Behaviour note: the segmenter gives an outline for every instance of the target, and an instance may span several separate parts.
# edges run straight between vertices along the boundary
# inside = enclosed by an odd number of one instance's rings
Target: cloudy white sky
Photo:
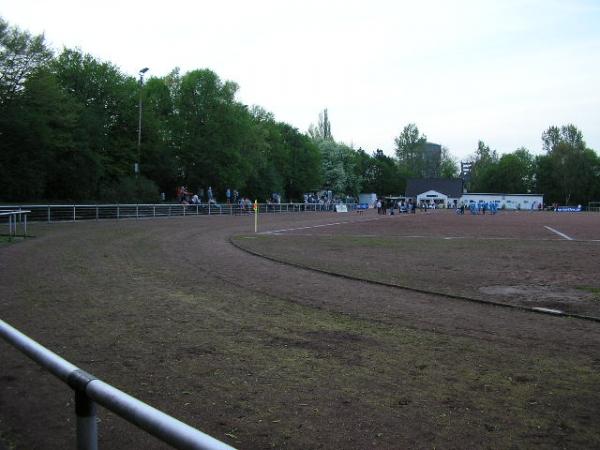
[[[179,66],[183,72],[199,68],[209,68],[240,85],[238,99],[245,104],[257,104],[274,113],[277,119],[306,131],[322,109],[328,108],[335,139],[371,151],[380,148],[392,155],[395,138],[406,124],[414,122],[430,141],[445,145],[460,159],[474,152],[480,138],[503,154],[524,146],[538,154],[541,150],[541,134],[548,126],[573,123],[581,129],[589,146],[600,152],[600,0],[412,0],[327,1],[323,0],[271,0],[171,1],[0,0],[0,15],[11,24],[36,34],[43,32],[52,48],[75,47],[118,66],[123,72],[135,76],[141,67],[150,67],[149,76],[162,76]]]

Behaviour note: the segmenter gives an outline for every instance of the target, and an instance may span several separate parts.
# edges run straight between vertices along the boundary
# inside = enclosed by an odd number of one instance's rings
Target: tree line
[[[380,195],[403,194],[408,177],[452,178],[459,176],[457,161],[445,147],[430,144],[414,123],[406,125],[395,139],[395,155],[389,156],[379,149],[370,153],[334,140],[327,109],[320,114],[318,122],[305,133],[286,123],[277,121],[273,115],[259,106],[246,106],[236,99],[237,83],[222,80],[212,70],[200,69],[181,74],[178,68],[161,77],[149,77],[145,82],[122,72],[115,66],[76,49],[65,48],[57,54],[46,46],[43,35],[34,36],[0,19],[0,201],[72,201],[155,202],[163,191],[169,200],[175,196],[176,187],[184,185],[194,193],[211,186],[217,197],[222,198],[227,188],[239,190],[240,194],[263,201],[278,192],[287,201],[301,200],[305,192],[331,190],[337,194],[357,197],[360,192],[374,192]],[[573,124],[561,127],[551,127],[543,133],[544,155],[534,156],[525,148],[500,156],[481,141],[470,159],[472,164],[467,186],[470,192],[545,193],[547,201],[584,202],[600,198],[600,162],[597,154],[586,146],[580,131]],[[141,139],[138,146],[139,101],[143,104]],[[136,162],[140,172],[133,172]]]
[[[164,77],[151,77],[145,82],[124,74],[114,65],[74,49],[64,49],[56,55],[46,47],[43,36],[34,36],[0,21],[0,196],[3,201],[61,200],[78,201],[157,201],[161,192],[173,199],[177,186],[184,185],[196,192],[209,186],[218,196],[229,187],[254,198],[266,199],[274,192],[283,193],[287,199],[299,199],[305,191],[319,189],[321,182],[321,157],[319,149],[309,137],[288,124],[276,121],[272,114],[257,106],[249,107],[234,99],[239,86],[229,81],[222,81],[211,69],[195,70],[182,74],[177,68]],[[140,97],[143,105],[141,144],[138,148],[138,104]],[[139,175],[134,172],[135,163],[139,163]]]
[[[600,158],[595,151],[587,147],[581,132],[576,126],[570,124],[559,127],[552,126],[542,133],[542,142],[543,154],[534,156],[525,148],[520,148],[511,153],[500,155],[480,140],[477,150],[471,158],[472,166],[470,177],[467,187],[471,192],[538,193],[544,194],[545,203],[574,204],[586,205],[591,201],[600,201]]]

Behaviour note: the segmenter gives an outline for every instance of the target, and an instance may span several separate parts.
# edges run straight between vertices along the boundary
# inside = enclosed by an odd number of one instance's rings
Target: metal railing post
[[[51,223],[51,210],[50,205],[48,205],[47,210],[47,217],[48,223]]]
[[[76,205],[73,205],[73,222],[77,221],[76,220]]]
[[[97,204],[96,207],[96,220],[99,220],[99,208]]]
[[[75,390],[75,405],[77,420],[76,424],[77,446],[78,450],[98,450],[96,407],[95,403],[87,397],[83,391]]]
[[[120,217],[120,207],[121,206],[117,205],[117,221]]]
[[[209,200],[208,207],[208,214],[210,217],[211,213],[211,205]]]
[[[0,319],[0,337],[64,382],[75,391],[75,407],[77,418],[77,448],[83,450],[98,450],[97,431],[96,404],[101,405],[139,428],[151,434],[167,444],[179,449],[228,450],[234,450],[230,446],[168,415],[100,380],[60,357]]]

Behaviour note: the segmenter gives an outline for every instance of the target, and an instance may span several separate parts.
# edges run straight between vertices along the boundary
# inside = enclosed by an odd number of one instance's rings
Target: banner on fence
[[[347,213],[348,211],[347,205],[345,204],[336,204],[335,207],[336,212],[343,212]]]

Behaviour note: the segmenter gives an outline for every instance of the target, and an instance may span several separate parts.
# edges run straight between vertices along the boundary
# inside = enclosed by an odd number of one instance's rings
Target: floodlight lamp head
[[[142,68],[139,72],[141,74],[143,74],[149,70],[149,68],[147,67]]]

